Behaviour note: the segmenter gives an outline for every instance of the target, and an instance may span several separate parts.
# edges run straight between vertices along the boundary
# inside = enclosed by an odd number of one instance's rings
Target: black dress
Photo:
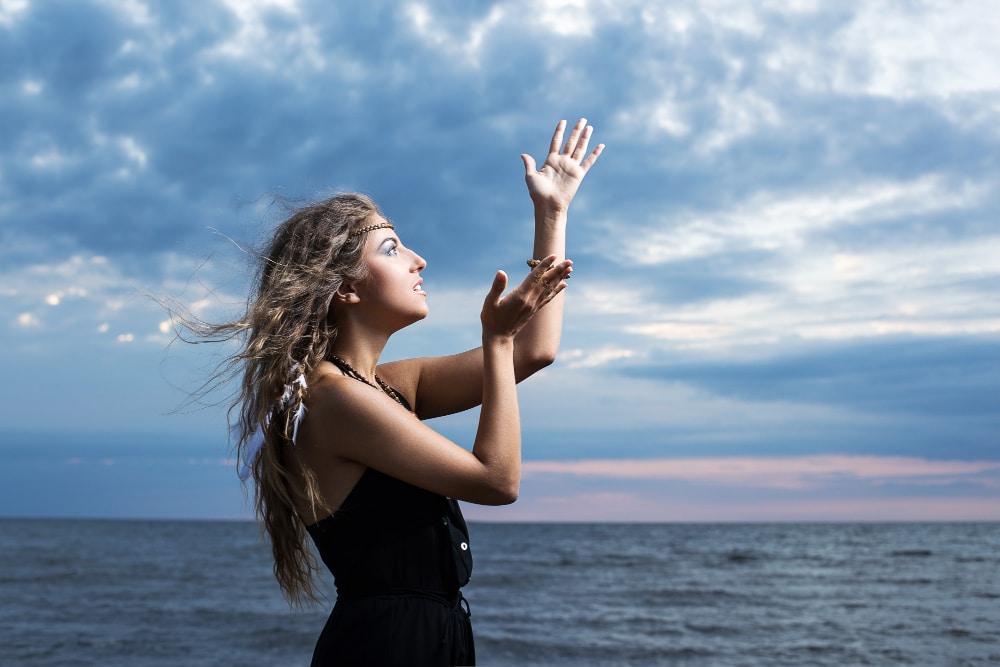
[[[459,589],[468,581],[472,566],[467,526],[456,502],[368,468],[335,514],[307,527],[325,564],[333,574],[338,598],[316,646],[312,666],[345,665],[441,665],[474,665],[475,659],[469,608]]]

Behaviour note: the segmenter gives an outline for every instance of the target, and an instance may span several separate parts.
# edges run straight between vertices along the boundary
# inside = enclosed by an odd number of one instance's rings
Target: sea
[[[1000,665],[1000,523],[524,524],[473,523],[470,527],[476,567],[465,591],[472,611],[479,664],[501,666],[556,665],[839,666],[862,665]],[[274,583],[268,549],[261,543],[256,525],[248,522],[0,519],[0,666],[305,666],[332,604],[299,610],[290,609]]]

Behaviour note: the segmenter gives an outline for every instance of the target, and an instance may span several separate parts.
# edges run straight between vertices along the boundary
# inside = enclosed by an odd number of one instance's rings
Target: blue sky
[[[247,516],[228,450],[223,406],[184,402],[225,350],[172,343],[168,316],[146,294],[178,298],[209,320],[234,314],[246,289],[247,261],[237,246],[258,245],[280,214],[273,197],[312,198],[337,190],[361,190],[378,199],[408,245],[424,255],[431,317],[394,338],[385,358],[453,352],[478,344],[478,308],[496,268],[517,274],[530,251],[531,215],[519,153],[542,155],[557,119],[587,116],[607,150],[590,174],[572,210],[568,253],[576,262],[560,359],[521,389],[525,461],[521,500],[507,508],[468,508],[479,520],[1000,520],[1000,76],[1000,10],[988,2],[633,2],[629,0],[332,3],[284,0],[178,2],[1,0],[0,10],[0,262],[0,516],[230,517]],[[472,442],[477,414],[437,420],[435,426],[460,443]]]

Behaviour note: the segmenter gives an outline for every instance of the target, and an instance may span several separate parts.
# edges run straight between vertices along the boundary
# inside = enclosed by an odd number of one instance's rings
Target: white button
[[[468,546],[466,542],[462,542],[460,546],[463,551],[468,550]]]

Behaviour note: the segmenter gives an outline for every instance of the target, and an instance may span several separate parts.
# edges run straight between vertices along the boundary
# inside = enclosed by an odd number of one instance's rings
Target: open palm
[[[605,144],[600,144],[588,155],[587,150],[593,128],[586,124],[586,119],[582,118],[574,125],[563,145],[563,136],[566,126],[566,121],[560,121],[553,135],[548,154],[540,170],[536,170],[536,163],[533,157],[525,153],[521,155],[526,171],[525,178],[530,197],[537,204],[545,205],[564,210],[569,206],[586,174],[603,151]]]

